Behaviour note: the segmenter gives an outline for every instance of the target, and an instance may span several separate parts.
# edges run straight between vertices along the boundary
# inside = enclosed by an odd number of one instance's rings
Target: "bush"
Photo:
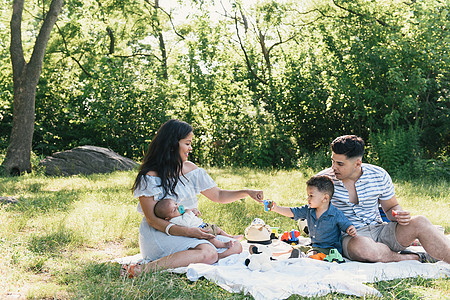
[[[408,130],[403,129],[391,130],[387,132],[380,133],[372,133],[369,138],[369,142],[367,148],[366,157],[369,162],[379,166],[387,170],[392,177],[401,178],[427,177],[436,179],[441,178],[450,179],[450,164],[445,156],[440,158],[443,160],[427,159],[423,158],[419,141],[421,137],[419,129],[410,127]]]

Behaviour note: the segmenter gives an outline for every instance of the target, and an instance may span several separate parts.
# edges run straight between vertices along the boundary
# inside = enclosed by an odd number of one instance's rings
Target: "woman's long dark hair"
[[[142,178],[150,171],[154,171],[161,180],[161,185],[164,191],[164,195],[163,198],[170,194],[177,196],[175,192],[175,188],[179,181],[183,165],[183,162],[179,153],[179,141],[187,137],[193,130],[192,126],[185,122],[175,119],[171,119],[162,125],[153,139],[149,146],[139,170],[138,174],[133,185],[132,190],[139,188],[142,182]]]

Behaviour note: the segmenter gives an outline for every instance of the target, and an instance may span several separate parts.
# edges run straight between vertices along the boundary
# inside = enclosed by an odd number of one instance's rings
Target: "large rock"
[[[138,163],[122,156],[109,149],[95,146],[81,146],[67,151],[54,153],[54,154],[40,161],[39,166],[45,167],[45,173],[48,175],[66,175],[103,173],[107,173],[119,170],[131,170],[137,167]]]

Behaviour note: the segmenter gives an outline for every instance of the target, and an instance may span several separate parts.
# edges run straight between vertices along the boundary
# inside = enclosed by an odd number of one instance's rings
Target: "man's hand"
[[[396,210],[392,210],[392,215],[395,219],[396,222],[400,225],[408,225],[411,219],[410,212],[408,211]]]
[[[354,225],[352,225],[348,227],[346,231],[347,234],[353,237],[357,235],[357,231]]]

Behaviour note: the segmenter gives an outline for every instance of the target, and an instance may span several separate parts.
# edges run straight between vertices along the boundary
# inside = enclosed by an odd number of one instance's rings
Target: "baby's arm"
[[[357,231],[354,225],[352,225],[348,227],[346,231],[347,234],[351,236],[355,236],[357,235]]]
[[[196,208],[191,208],[193,209],[185,209],[185,212],[193,212],[195,216],[199,217],[201,216],[201,212]]]
[[[294,215],[291,210],[290,207],[276,206],[278,205],[274,202],[273,202],[271,211],[273,211],[279,214],[283,215],[287,217],[294,217]]]

